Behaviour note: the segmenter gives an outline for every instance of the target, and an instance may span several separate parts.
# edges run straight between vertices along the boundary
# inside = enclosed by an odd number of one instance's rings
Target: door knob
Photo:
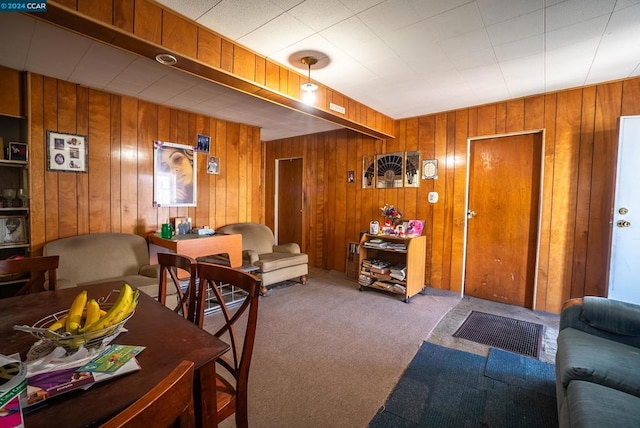
[[[468,210],[467,215],[468,218],[470,219],[476,216],[478,214],[473,210]]]
[[[618,227],[622,228],[626,227],[630,227],[631,225],[630,221],[620,220],[616,223]]]

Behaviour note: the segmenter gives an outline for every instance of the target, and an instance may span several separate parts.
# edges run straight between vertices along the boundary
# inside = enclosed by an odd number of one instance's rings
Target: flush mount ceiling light
[[[310,74],[311,70],[311,66],[315,65],[318,61],[316,57],[310,56],[306,56],[301,58],[301,62],[308,66],[308,78],[307,82],[301,85],[301,89],[304,91],[303,98],[302,96],[304,102],[310,104],[315,102],[316,96],[315,92],[318,88],[318,86],[310,81],[311,79]]]
[[[171,54],[163,53],[164,54],[160,54],[156,55],[155,59],[161,64],[166,65],[170,65],[168,66],[175,65],[177,62],[177,58]]]

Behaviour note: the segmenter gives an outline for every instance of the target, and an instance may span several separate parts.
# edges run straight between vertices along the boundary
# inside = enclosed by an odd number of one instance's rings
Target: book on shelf
[[[395,265],[397,266],[393,266],[390,270],[390,276],[395,279],[397,280],[404,281],[406,277],[406,265]]]
[[[399,251],[403,251],[407,249],[407,245],[404,243],[389,243],[386,248],[389,249]]]
[[[387,267],[383,268],[379,268],[372,266],[371,266],[369,270],[372,274],[386,275],[390,274],[391,270]]]
[[[383,241],[379,242],[368,241],[363,244],[363,245],[368,248],[379,248],[383,249],[388,247],[388,242]]]

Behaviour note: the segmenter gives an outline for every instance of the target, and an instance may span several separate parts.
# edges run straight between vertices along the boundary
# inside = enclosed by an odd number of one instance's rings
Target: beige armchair
[[[308,271],[308,255],[301,252],[299,245],[295,243],[287,243],[276,246],[273,232],[266,225],[255,223],[237,223],[224,226],[216,229],[216,233],[237,234],[242,234],[243,258],[243,264],[255,266],[260,269],[252,273],[258,276],[262,280],[261,294],[265,295],[269,285],[291,279],[298,278],[302,284],[306,284]]]

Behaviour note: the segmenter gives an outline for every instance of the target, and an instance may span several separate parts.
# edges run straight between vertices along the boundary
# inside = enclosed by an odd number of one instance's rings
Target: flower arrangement
[[[382,214],[385,219],[385,223],[395,226],[400,223],[402,218],[402,214],[392,205],[387,204],[381,208]]]

